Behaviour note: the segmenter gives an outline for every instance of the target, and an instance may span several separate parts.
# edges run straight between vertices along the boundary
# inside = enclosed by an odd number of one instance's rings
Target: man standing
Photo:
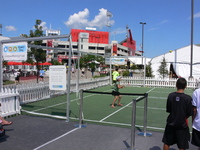
[[[167,123],[165,129],[165,130],[162,141],[164,143],[163,150],[169,150],[170,146],[176,143],[179,149],[180,150],[184,150],[189,148],[190,132],[189,133],[188,121],[187,119],[188,117],[193,115],[193,111],[192,100],[191,96],[184,94],[184,91],[187,85],[187,81],[183,78],[179,78],[176,83],[177,91],[169,94],[167,100],[166,110],[169,114],[169,115],[167,119]]]
[[[196,89],[193,93],[192,97],[193,99],[192,104],[194,109],[194,113],[192,119],[192,139],[191,143],[199,148],[197,149],[200,150],[200,88]]]
[[[118,69],[117,67],[113,73],[112,72],[113,79],[113,83],[116,83],[116,78],[121,75],[119,74]]]

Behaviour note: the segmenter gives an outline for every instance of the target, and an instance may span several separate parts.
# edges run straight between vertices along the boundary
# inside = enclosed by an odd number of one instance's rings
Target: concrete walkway
[[[0,139],[0,149],[3,150],[125,150],[130,149],[131,143],[131,129],[110,126],[90,124],[86,124],[86,127],[81,128],[77,128],[74,126],[78,122],[65,122],[65,120],[54,119],[50,118],[33,116],[25,115],[20,115],[7,119],[13,121],[13,124],[9,126],[5,126],[6,132],[6,136]],[[149,137],[140,136],[136,134],[135,137],[135,149],[144,150],[161,150],[163,146],[162,139],[163,133],[159,132],[151,132],[153,136]],[[197,150],[197,148],[190,144],[190,150]],[[173,145],[170,150],[178,150],[177,146]]]

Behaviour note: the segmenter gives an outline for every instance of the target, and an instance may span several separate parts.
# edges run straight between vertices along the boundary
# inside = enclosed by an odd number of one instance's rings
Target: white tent
[[[137,65],[145,64],[148,65],[148,63],[149,63],[151,59],[149,58],[147,58],[139,56],[132,56],[127,58],[133,63]]]
[[[165,54],[152,58],[151,61],[152,66],[153,74],[156,78],[159,78],[159,74],[157,70],[158,70],[159,66],[160,66],[164,56],[165,59],[167,64],[168,71],[170,71],[170,64],[177,76],[183,77],[185,78],[189,78],[190,74],[191,54],[191,47],[190,45],[185,47],[171,51]],[[200,76],[200,46],[194,45],[193,46],[193,55],[192,76],[195,78],[199,78]]]

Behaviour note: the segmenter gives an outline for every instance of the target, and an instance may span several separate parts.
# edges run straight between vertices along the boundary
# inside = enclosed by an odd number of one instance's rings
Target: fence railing
[[[0,115],[1,117],[5,117],[13,115],[20,114],[21,107],[20,104],[19,99],[19,95],[16,91],[9,89],[3,89],[1,93],[0,94]]]
[[[20,108],[21,110],[20,104],[23,104],[41,100],[49,98],[54,95],[56,95],[67,94],[67,90],[65,91],[53,91],[49,90],[49,83],[47,82],[42,82],[38,83],[32,82],[27,82],[27,84],[22,84],[10,86],[4,86],[2,89],[2,93],[0,93],[0,104],[1,102],[0,111],[0,116],[3,116],[2,117],[11,115],[16,114],[20,114]],[[120,83],[124,85],[135,86],[156,87],[160,87],[173,88],[177,85],[176,84],[177,79],[156,79],[152,78],[134,77],[123,77]],[[86,90],[100,87],[101,86],[109,85],[110,84],[110,80],[108,76],[107,77],[97,78],[93,78],[83,79],[79,81],[78,90],[76,80],[72,80],[70,86],[70,92],[75,92],[80,89]],[[188,79],[188,83],[187,88],[196,88],[198,82],[194,79]]]
[[[136,86],[153,87],[161,87],[172,88],[176,87],[176,83],[177,79],[175,78],[158,79],[146,77],[147,78],[141,77],[123,77],[121,81],[121,84],[125,85]],[[190,78],[187,81],[187,88],[197,88],[198,82],[196,79]]]
[[[67,94],[67,90],[65,91],[51,91],[49,88],[49,82],[43,82],[37,83],[31,82],[31,83],[15,85],[13,86],[4,86],[3,88],[4,90],[8,90],[8,89],[19,93],[20,104],[23,104],[41,100],[49,98],[54,95],[58,95]],[[97,88],[101,86],[109,85],[109,77],[107,76],[108,77],[83,79],[79,81],[79,85],[78,89],[77,89],[77,85],[76,80],[72,80],[70,86],[70,92],[75,92],[79,89],[83,89],[86,90],[94,88]]]

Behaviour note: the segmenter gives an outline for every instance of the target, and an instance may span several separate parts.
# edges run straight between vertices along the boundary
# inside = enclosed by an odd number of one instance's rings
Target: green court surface
[[[110,105],[112,103],[113,97],[112,95],[92,93],[83,93],[83,117],[84,119],[83,123],[91,123],[108,125],[112,126],[131,127],[132,111],[132,100],[139,98],[139,96],[127,95],[123,95],[121,101],[122,106],[116,106],[116,108],[111,108]],[[166,102],[168,94],[177,90],[174,88],[164,88],[142,87],[126,87],[120,90],[121,93],[126,93],[141,94],[148,93],[147,122],[147,130],[154,130],[163,131],[165,126],[168,113],[166,113]],[[66,111],[67,105],[66,103],[67,99],[65,95],[48,99],[24,105],[22,107],[23,110],[30,111],[34,113],[38,113],[47,114],[50,116],[60,116],[64,118],[66,117]],[[70,96],[70,120],[78,122],[79,114],[80,102],[78,97],[76,93],[71,93]],[[144,120],[144,99],[136,103],[136,127],[143,129],[142,128]],[[112,86],[107,86],[92,90],[90,91],[105,92],[112,92]],[[187,89],[186,88],[185,93],[189,95],[192,95],[193,90]],[[189,119],[189,123],[191,127],[191,119]]]

